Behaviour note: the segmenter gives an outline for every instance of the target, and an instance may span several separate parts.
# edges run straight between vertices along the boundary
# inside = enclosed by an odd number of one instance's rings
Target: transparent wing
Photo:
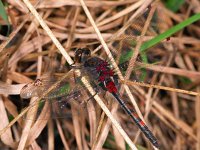
[[[56,81],[55,77],[54,77],[49,74],[45,74],[39,79],[37,79],[34,81],[25,85],[21,90],[20,93],[20,97],[24,99],[28,99],[33,97],[37,97],[41,96],[44,92],[46,90],[56,82]]]
[[[25,85],[21,90],[20,93],[21,98],[26,99],[27,99],[34,97],[38,97],[43,91],[44,93],[45,87],[44,85],[37,85],[39,81],[40,82],[42,81],[38,79],[36,80],[35,81]]]
[[[163,18],[158,16],[163,14],[156,11],[155,11],[149,22],[147,30],[143,36],[142,33],[144,26],[147,22],[146,21],[149,16],[151,9],[148,9],[145,13],[134,20],[132,25],[131,25],[127,28],[122,36],[120,36],[120,39],[112,42],[112,50],[117,62],[119,63],[119,67],[124,74],[127,69],[129,64],[129,61],[135,53],[136,47],[139,44],[137,43],[142,41],[142,43],[139,49],[139,53],[136,58],[136,61],[134,61],[134,68],[132,69],[132,73],[130,79],[132,80],[141,81],[145,81],[149,82],[152,77],[153,73],[151,69],[150,70],[151,66],[164,64],[162,58],[158,57],[156,57],[162,53],[163,53],[163,59],[168,47],[165,43],[169,43],[166,39],[164,42],[160,42],[156,44],[152,47],[150,47],[146,49],[149,45],[145,42],[153,38],[167,29],[166,25],[164,25],[164,21],[160,19]]]
[[[88,93],[86,88],[85,87],[78,84],[71,83],[71,84],[66,80],[65,80],[58,85],[41,100],[39,102],[36,100],[30,103],[28,107],[30,107],[29,110],[31,113],[31,115],[27,113],[24,117],[24,119],[33,120],[34,119],[30,117],[28,116],[33,116],[32,114],[35,113],[36,115],[35,114],[34,120],[39,119],[45,119],[47,118],[41,117],[41,114],[46,113],[43,111],[49,112],[51,113],[51,117],[54,118],[67,118],[72,115],[71,114],[71,107],[72,105],[80,110],[80,109],[84,109],[86,112],[86,101],[91,98]],[[50,85],[53,86],[53,82],[47,84],[47,80],[41,79],[40,78],[41,85],[39,86],[33,83],[31,83],[27,86],[25,86],[21,93],[21,97],[26,98],[27,98],[35,96],[41,96],[41,94],[47,90],[50,86]],[[48,104],[48,109],[44,107],[47,107],[47,102]],[[34,81],[37,82],[39,81]],[[30,93],[25,93],[28,92]]]

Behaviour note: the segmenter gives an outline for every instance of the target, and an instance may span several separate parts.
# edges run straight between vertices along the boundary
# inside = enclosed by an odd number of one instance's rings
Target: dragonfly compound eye
[[[82,49],[77,49],[75,52],[75,56],[79,56],[82,55],[83,52]]]
[[[91,55],[91,51],[87,48],[80,48],[76,50],[75,53],[75,62],[80,63],[82,63],[86,61]]]
[[[75,52],[75,62],[80,63],[81,61],[81,59],[83,51],[82,49],[77,49]]]
[[[89,56],[91,55],[91,52],[88,48],[84,48],[84,55]]]

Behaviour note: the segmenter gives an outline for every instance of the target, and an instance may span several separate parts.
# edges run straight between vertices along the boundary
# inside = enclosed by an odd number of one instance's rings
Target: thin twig
[[[135,86],[136,85],[145,87],[152,88],[160,89],[168,91],[181,93],[190,95],[199,96],[200,96],[200,93],[192,91],[190,91],[179,89],[168,87],[158,85],[143,83],[134,81],[124,80],[126,81],[122,80],[121,79],[121,83],[126,84],[131,86]]]

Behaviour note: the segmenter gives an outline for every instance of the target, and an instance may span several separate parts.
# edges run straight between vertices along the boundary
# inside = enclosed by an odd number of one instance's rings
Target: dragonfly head
[[[91,51],[87,48],[80,48],[76,50],[75,53],[75,62],[78,63],[82,63],[86,61],[91,55]]]

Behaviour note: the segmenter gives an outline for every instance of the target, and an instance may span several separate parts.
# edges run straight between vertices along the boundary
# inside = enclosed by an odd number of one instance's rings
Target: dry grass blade
[[[16,95],[20,94],[20,91],[25,84],[21,84],[11,85],[5,84],[7,83],[0,82],[0,94],[11,95]]]
[[[54,142],[55,144],[54,135],[54,127],[53,120],[51,119],[49,119],[48,124],[48,134],[49,136],[48,141],[48,145],[49,149],[54,149],[55,145]],[[67,147],[66,149],[68,150]]]
[[[51,39],[57,47],[68,62],[69,64],[73,64],[73,62],[69,55],[67,54],[65,50],[60,43],[56,38],[50,29],[46,24],[41,17],[37,12],[30,2],[28,0],[24,0],[24,2],[27,6],[31,12],[36,18],[40,24],[47,33]]]
[[[81,133],[81,126],[80,128],[81,124],[79,121],[79,118],[77,112],[77,110],[75,110],[75,107],[72,107],[72,109],[73,123],[74,124],[76,131],[75,129],[75,134],[77,145],[80,150],[82,150],[82,143],[83,145],[82,141],[81,136],[82,138]]]
[[[31,143],[35,141],[33,140],[36,140],[41,133],[45,126],[46,126],[47,122],[50,117],[50,111],[48,102],[46,102],[44,107],[38,119],[32,126],[30,130],[29,135],[26,142],[26,146],[31,145],[29,144],[33,144]],[[33,114],[38,112],[37,111],[33,112],[35,113],[31,113],[31,115],[35,115]],[[31,118],[27,121],[31,120],[30,121],[32,121]],[[43,119],[40,119],[41,118]]]
[[[0,45],[0,56],[2,56],[7,52],[2,50],[4,50],[4,49],[8,44],[15,36],[23,26],[26,22],[27,20],[27,19],[23,21],[14,32],[11,32],[13,33],[9,36],[8,40],[7,40]]]
[[[3,103],[2,96],[0,96],[0,112],[2,121],[0,127],[0,129],[4,129],[5,128],[9,121],[7,117],[7,116],[4,104]],[[1,134],[1,139],[5,144],[10,145],[13,149],[16,148],[16,142],[15,144],[13,137],[12,139],[12,134],[10,129],[5,132],[3,133],[5,134]]]
[[[126,80],[128,81],[120,81],[124,84],[128,84],[127,85],[133,86],[137,85],[150,88],[162,89],[163,90],[175,92],[180,93],[191,95],[197,96],[200,95],[200,93],[196,92],[190,91],[179,89],[168,87],[157,85],[150,84],[138,82],[136,81],[130,81]]]
[[[65,139],[64,133],[63,132],[59,121],[57,120],[56,119],[56,124],[59,132],[61,136],[62,141],[66,150],[70,150],[70,149]]]
[[[118,148],[121,149],[125,149],[125,141],[121,135],[119,133],[115,127],[113,125],[113,133],[116,140],[117,141],[119,142],[116,143]],[[114,115],[114,117],[119,121],[120,120],[116,112]]]
[[[199,117],[200,113],[199,110],[200,112],[200,99],[199,94],[196,98],[196,109],[195,107],[196,113],[197,123],[196,128],[197,126],[197,140],[196,149],[199,149],[200,147],[200,115]],[[199,88],[198,87],[198,92],[200,92]]]
[[[145,68],[155,71],[160,72],[171,74],[182,76],[190,78],[195,79],[199,78],[200,74],[199,72],[182,69],[179,69],[171,67],[168,67],[156,65],[152,65],[148,66],[150,65],[145,65]],[[138,63],[138,65],[142,65],[142,63]]]
[[[22,135],[22,139],[21,137],[18,147],[18,150],[23,149],[25,149],[25,146],[30,130],[33,123],[34,118],[35,118],[38,107],[38,105],[35,105],[34,108],[28,111],[27,116],[29,116],[29,118],[33,119],[31,120],[26,121],[26,123],[23,129]],[[36,99],[37,98],[32,98],[31,102],[34,102]]]
[[[166,110],[157,103],[155,102],[153,102],[153,104],[160,113],[168,119],[174,123],[176,123],[176,125],[189,135],[192,136],[190,137],[196,140],[197,139],[193,132],[192,133],[192,128],[184,122],[182,120],[175,118],[173,114],[170,112]]]
[[[70,2],[66,1],[58,0],[59,1],[50,0],[48,1],[42,1],[44,2],[40,4],[39,8],[55,8],[59,7],[58,8],[66,5],[68,6],[72,5],[73,6],[81,6],[81,4],[76,0],[71,0]],[[91,0],[90,1],[86,1],[86,5],[89,7],[96,7],[109,6],[113,6],[124,5],[132,3],[136,1],[136,0],[119,1],[114,2],[110,1],[100,1],[95,2]]]

